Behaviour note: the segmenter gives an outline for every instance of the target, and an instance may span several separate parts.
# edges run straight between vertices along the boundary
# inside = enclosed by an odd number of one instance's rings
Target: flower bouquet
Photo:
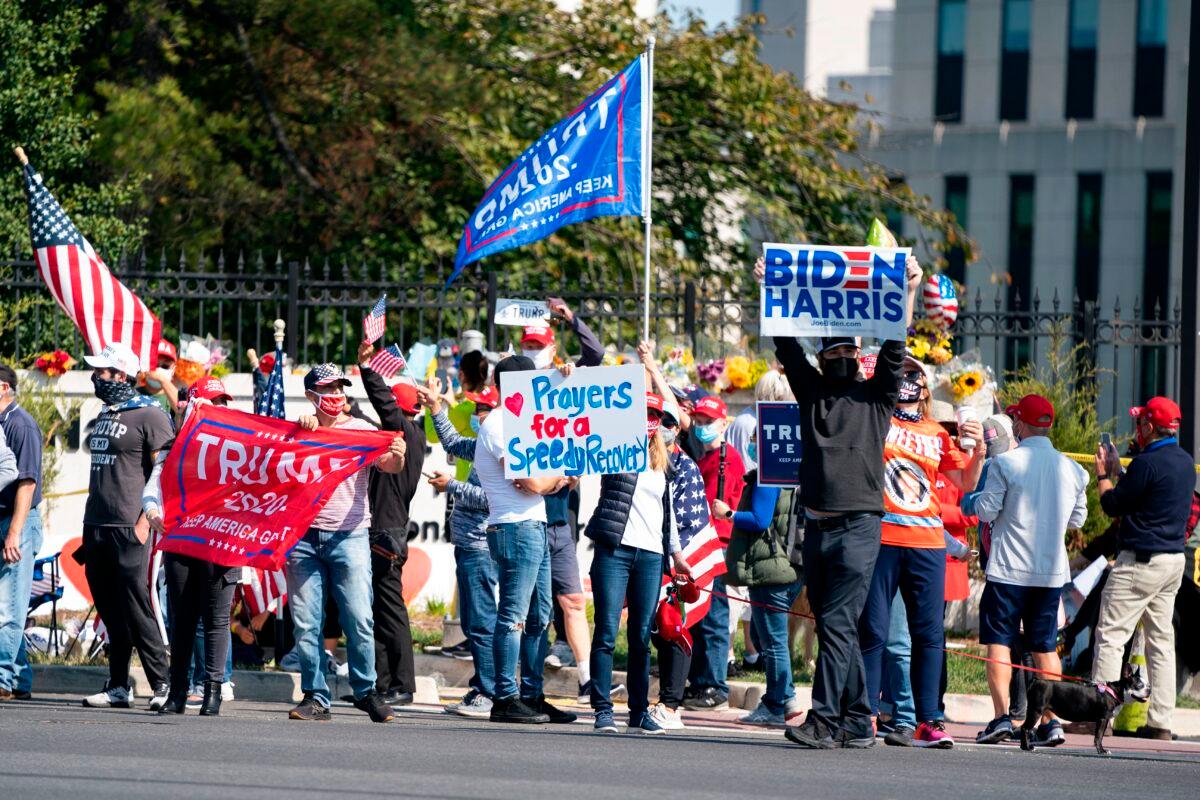
[[[67,352],[61,349],[57,349],[43,354],[34,361],[34,368],[51,378],[58,378],[74,366],[76,362]]]

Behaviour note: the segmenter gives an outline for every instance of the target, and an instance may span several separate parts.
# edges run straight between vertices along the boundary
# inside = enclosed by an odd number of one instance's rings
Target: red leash
[[[973,654],[963,651],[942,647],[941,650],[946,653],[984,662],[1005,665],[1012,668],[1045,675],[1059,680],[1089,684],[1093,682],[1074,676],[1066,675],[1020,664],[1016,664]],[[697,587],[698,589],[720,597],[778,613],[783,613],[793,616],[816,621],[815,616],[768,604],[737,597],[706,587]]]

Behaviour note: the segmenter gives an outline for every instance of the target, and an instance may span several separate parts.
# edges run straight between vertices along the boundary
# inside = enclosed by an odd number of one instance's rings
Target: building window
[[[902,211],[894,206],[888,206],[884,208],[885,226],[900,240],[904,235],[904,216]],[[888,177],[888,192],[895,195],[901,192],[907,184],[904,175],[895,174]]]
[[[961,122],[965,42],[966,0],[939,0],[938,9],[937,58],[934,109],[935,120],[946,122]]]
[[[1139,0],[1138,5],[1135,64],[1133,113],[1135,117],[1161,117],[1163,113],[1167,33],[1167,0]]]
[[[1146,319],[1165,319],[1168,315],[1168,282],[1170,251],[1172,204],[1172,172],[1148,172],[1146,184],[1142,316]],[[1166,386],[1166,353],[1164,347],[1145,347],[1142,352],[1141,369],[1141,389],[1143,398],[1165,393]],[[1150,335],[1153,331],[1147,328],[1143,333]]]
[[[964,175],[946,175],[944,181],[944,207],[953,214],[959,227],[966,229],[968,222],[968,208],[969,178]],[[965,284],[966,248],[961,242],[949,242],[946,251],[947,266],[946,273],[953,280],[961,284]]]
[[[1005,0],[1003,7],[1003,24],[1000,71],[1000,101],[999,116],[1001,120],[1025,120],[1027,116],[1029,73],[1031,0]]]
[[[1075,221],[1075,242],[1074,269],[1076,293],[1081,302],[1097,302],[1099,295],[1099,267],[1101,248],[1101,213],[1103,177],[1098,173],[1080,173],[1077,177],[1077,195]]]
[[[1032,309],[1032,272],[1035,208],[1035,180],[1033,174],[1010,175],[1009,221],[1008,228],[1008,271],[1010,282],[1006,293],[1009,311],[1027,311]],[[1006,351],[1006,369],[1016,370],[1028,363],[1031,357],[1031,340],[1013,338],[1008,340]]]
[[[1065,111],[1065,117],[1069,119],[1090,119],[1094,117],[1096,54],[1098,31],[1098,0],[1071,0],[1068,39]]]

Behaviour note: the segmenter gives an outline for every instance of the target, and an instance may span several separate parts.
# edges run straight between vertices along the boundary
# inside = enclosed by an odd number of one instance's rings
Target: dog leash
[[[942,651],[949,654],[983,662],[1005,665],[1012,668],[1043,675],[1065,681],[1092,685],[1093,682],[1076,676],[1061,674],[1038,668],[973,654],[964,651],[942,647]],[[797,617],[817,621],[815,616],[769,604],[741,598],[707,587],[696,587],[701,591],[707,592],[711,595],[720,597],[778,613],[782,613]]]

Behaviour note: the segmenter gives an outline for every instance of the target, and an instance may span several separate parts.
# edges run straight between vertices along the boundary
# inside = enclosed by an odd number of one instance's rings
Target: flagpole
[[[29,161],[22,147],[16,146],[14,149],[14,153],[22,166],[28,165]]]
[[[652,144],[653,122],[653,73],[655,38],[652,34],[647,37],[646,60],[646,90],[643,100],[643,123],[642,127],[643,143],[642,187],[644,231],[643,310],[643,340],[650,340],[650,295],[652,232],[651,197],[652,185]]]

